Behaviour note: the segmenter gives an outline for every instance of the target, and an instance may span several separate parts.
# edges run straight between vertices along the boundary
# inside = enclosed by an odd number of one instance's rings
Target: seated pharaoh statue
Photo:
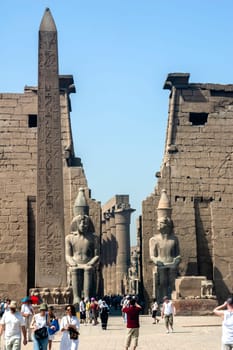
[[[80,189],[77,198],[75,202],[74,211],[75,216],[72,221],[71,226],[71,233],[66,236],[65,246],[66,252],[66,260],[69,271],[71,274],[71,283],[73,291],[73,304],[79,303],[82,297],[89,298],[95,294],[96,276],[96,266],[99,261],[99,240],[93,229],[93,225],[89,216],[89,208],[85,196],[84,189]]]
[[[170,298],[173,290],[175,290],[175,280],[177,276],[178,270],[178,266],[181,260],[179,248],[179,243],[177,238],[173,232],[173,223],[169,216],[170,212],[170,207],[165,208],[161,200],[168,202],[167,196],[165,191],[163,191],[159,205],[163,205],[162,212],[159,213],[163,215],[158,217],[157,228],[158,232],[151,238],[149,242],[150,258],[155,264],[154,275],[154,295],[160,302],[166,294]]]

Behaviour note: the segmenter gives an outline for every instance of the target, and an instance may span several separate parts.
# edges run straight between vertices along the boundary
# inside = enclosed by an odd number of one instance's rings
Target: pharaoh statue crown
[[[171,212],[172,210],[170,202],[165,189],[164,188],[161,192],[161,196],[159,201],[157,211],[158,219],[160,219],[162,217],[167,217],[171,218]]]
[[[86,215],[89,216],[89,207],[86,199],[85,192],[84,188],[80,188],[74,204],[73,210],[74,216],[82,215]]]

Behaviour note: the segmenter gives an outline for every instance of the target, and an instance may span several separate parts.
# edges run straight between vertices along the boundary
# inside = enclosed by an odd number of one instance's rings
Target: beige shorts
[[[139,329],[140,328],[127,328],[126,340],[125,347],[129,347],[131,344],[132,342],[132,346],[136,347],[138,345]]]

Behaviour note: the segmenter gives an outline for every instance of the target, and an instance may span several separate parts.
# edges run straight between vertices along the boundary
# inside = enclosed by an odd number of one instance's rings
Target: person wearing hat
[[[39,313],[34,314],[33,319],[32,317],[31,327],[33,331],[33,345],[34,350],[47,350],[48,342],[48,316],[47,314],[48,308],[47,304],[43,303],[41,303],[39,309]],[[39,338],[37,330],[45,330],[46,335],[42,337],[44,338]],[[46,331],[47,328],[47,333]]]
[[[214,314],[221,317],[222,319],[222,350],[229,350],[233,349],[233,297],[229,297],[223,304],[218,306],[213,310]]]
[[[16,301],[11,301],[9,305],[10,312],[5,312],[0,322],[0,337],[4,331],[5,341],[5,349],[8,350],[20,350],[21,346],[21,332],[23,335],[23,344],[26,345],[27,343],[26,333],[25,322],[23,317],[20,312],[16,311],[17,307],[17,305]]]
[[[32,321],[32,318],[34,314],[34,311],[32,306],[30,297],[26,297],[22,299],[21,300],[22,303],[21,308],[21,313],[23,317],[24,317],[27,334],[27,337],[28,341],[32,341],[31,330],[30,326]]]

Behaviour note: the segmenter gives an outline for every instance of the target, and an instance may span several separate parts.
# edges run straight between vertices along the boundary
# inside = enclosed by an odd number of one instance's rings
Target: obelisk
[[[37,184],[37,219],[36,242],[36,256],[35,281],[36,287],[60,287],[66,285],[65,243],[64,224],[63,176],[62,159],[61,130],[60,98],[59,89],[58,56],[57,33],[56,26],[52,16],[50,10],[46,9],[40,25],[39,34],[39,57],[38,80],[38,121],[37,125],[38,137]]]

